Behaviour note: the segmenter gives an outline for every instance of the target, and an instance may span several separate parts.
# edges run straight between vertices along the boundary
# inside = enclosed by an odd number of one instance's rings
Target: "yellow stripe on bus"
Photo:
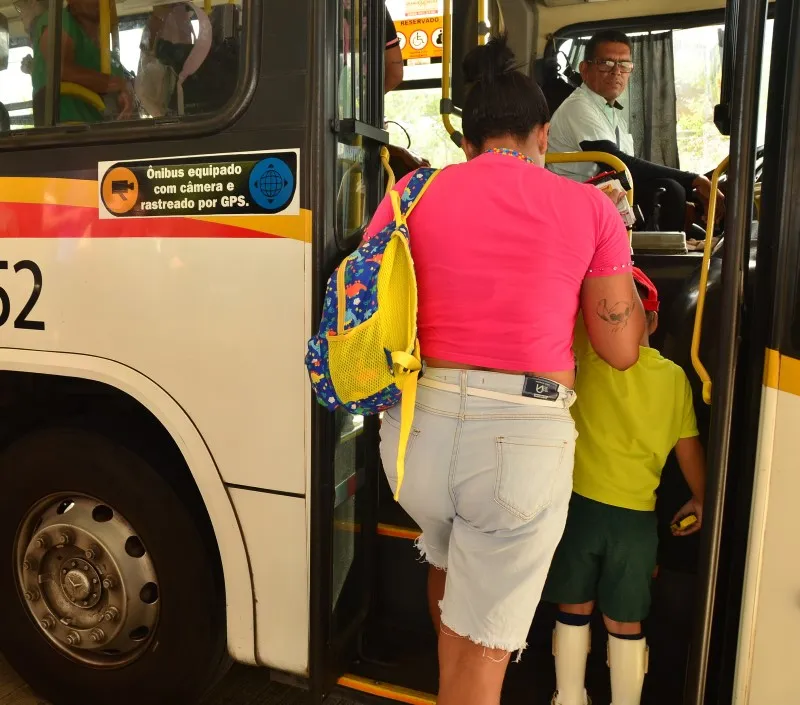
[[[253,231],[276,235],[285,238],[310,243],[312,239],[312,212],[307,209],[301,209],[299,215],[279,215],[269,216],[257,215],[213,216],[191,216],[191,219],[224,225],[229,227],[234,226],[245,228]]]
[[[777,389],[778,388],[780,368],[780,355],[776,350],[766,349],[764,376],[763,382],[764,386]]]
[[[765,386],[795,395],[800,397],[800,360],[781,354],[777,351],[771,349],[767,349],[763,382]]]
[[[29,177],[0,177],[0,198],[1,202],[15,203],[98,208],[98,181],[92,181],[76,179]]]
[[[11,203],[99,209],[98,181],[90,180],[43,177],[0,177],[0,203]],[[227,226],[239,227],[252,231],[303,242],[310,243],[312,238],[312,212],[307,209],[301,209],[299,215],[286,215],[264,216],[258,215],[184,216],[190,219]]]
[[[436,705],[436,697],[426,693],[360,677],[348,674],[338,680],[338,685],[360,692],[411,705]]]

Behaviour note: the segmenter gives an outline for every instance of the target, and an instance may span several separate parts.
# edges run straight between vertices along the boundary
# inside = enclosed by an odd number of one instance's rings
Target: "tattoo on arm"
[[[633,301],[619,301],[609,306],[608,299],[602,299],[598,304],[596,313],[599,318],[612,326],[612,332],[617,332],[625,329],[629,319],[633,310]]]

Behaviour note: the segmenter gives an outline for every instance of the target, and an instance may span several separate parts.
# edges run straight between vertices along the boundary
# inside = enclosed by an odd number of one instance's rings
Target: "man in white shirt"
[[[620,157],[630,171],[635,185],[634,194],[646,220],[650,219],[654,209],[656,194],[662,187],[666,190],[660,197],[661,212],[659,223],[660,230],[683,231],[685,222],[687,198],[695,191],[706,206],[712,189],[707,177],[652,163],[635,157],[633,140],[618,100],[627,87],[634,65],[632,59],[630,39],[623,33],[611,29],[595,34],[586,45],[585,58],[579,66],[583,84],[570,95],[553,114],[549,136],[549,152],[601,151]],[[554,172],[577,181],[585,181],[598,173],[598,165],[589,163],[554,165],[550,167]]]

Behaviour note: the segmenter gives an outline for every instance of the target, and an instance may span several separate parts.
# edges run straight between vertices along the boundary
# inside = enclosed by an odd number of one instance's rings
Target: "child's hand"
[[[699,531],[702,525],[703,505],[700,501],[693,497],[676,513],[671,522],[673,524],[679,522],[688,515],[693,514],[697,517],[697,521],[688,527],[682,530],[671,529],[673,536],[687,536]]]

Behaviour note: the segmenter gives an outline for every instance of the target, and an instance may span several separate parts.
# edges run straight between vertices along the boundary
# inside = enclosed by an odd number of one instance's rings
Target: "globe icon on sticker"
[[[257,205],[265,211],[274,213],[279,212],[290,203],[295,193],[296,178],[293,171],[284,160],[278,157],[269,157],[258,162],[253,168],[249,177],[249,189],[251,196]]]
[[[277,197],[285,185],[285,181],[275,169],[271,168],[266,171],[261,177],[259,181],[259,188],[262,194],[267,198],[273,199]]]

